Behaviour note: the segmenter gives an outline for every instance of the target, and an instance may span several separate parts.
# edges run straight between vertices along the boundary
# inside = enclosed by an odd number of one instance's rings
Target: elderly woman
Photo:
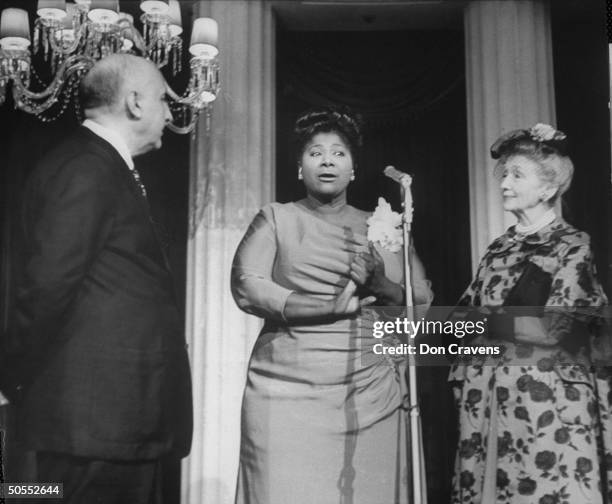
[[[373,353],[371,317],[361,311],[361,304],[402,305],[404,297],[400,254],[376,248],[366,240],[368,214],[347,204],[346,188],[356,176],[354,161],[361,141],[359,123],[354,115],[333,108],[307,112],[296,121],[298,165],[297,177],[304,182],[307,198],[291,203],[266,205],[254,219],[237,250],[232,269],[232,292],[240,308],[265,320],[251,356],[242,410],[242,433],[237,502],[269,504],[331,503],[374,504],[396,503],[406,495],[407,463],[405,451],[402,373],[396,363]],[[413,253],[412,261],[417,303],[427,303],[431,296],[421,264]]]
[[[453,503],[510,503],[514,504],[603,503],[602,490],[608,482],[599,480],[604,451],[602,439],[610,437],[609,410],[602,385],[590,371],[589,346],[593,326],[584,312],[590,307],[600,307],[608,302],[596,275],[588,235],[570,226],[555,211],[555,204],[571,184],[573,164],[564,152],[565,134],[547,125],[539,124],[530,129],[514,131],[501,137],[491,148],[492,157],[498,160],[504,209],[513,213],[519,221],[504,234],[492,242],[481,261],[475,277],[460,301],[460,305],[492,308],[504,306],[503,314],[488,316],[488,337],[478,337],[469,344],[500,344],[505,350],[503,357],[495,362],[456,366],[449,376],[455,387],[460,421],[460,433],[452,498]]]

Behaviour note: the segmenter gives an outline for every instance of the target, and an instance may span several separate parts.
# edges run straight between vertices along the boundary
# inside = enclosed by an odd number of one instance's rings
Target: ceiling
[[[283,27],[289,30],[303,31],[365,31],[439,29],[461,29],[464,1],[421,0],[281,0],[273,3],[279,21]]]
[[[280,24],[285,29],[297,31],[373,31],[396,30],[443,30],[454,29],[461,30],[463,26],[463,8],[470,2],[466,0],[273,0],[272,4]],[[583,18],[593,19],[593,16],[605,16],[606,0],[553,0],[554,14],[558,19],[569,20],[579,23]]]

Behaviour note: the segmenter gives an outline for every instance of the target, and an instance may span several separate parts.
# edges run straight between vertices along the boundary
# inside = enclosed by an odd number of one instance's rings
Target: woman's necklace
[[[527,236],[536,232],[543,228],[555,220],[556,215],[553,209],[550,209],[544,213],[538,220],[531,224],[527,225],[522,225],[519,223],[516,224],[515,229],[517,233]]]

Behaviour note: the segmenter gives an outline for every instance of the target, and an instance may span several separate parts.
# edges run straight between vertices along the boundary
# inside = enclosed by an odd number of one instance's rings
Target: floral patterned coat
[[[606,471],[612,464],[612,419],[610,381],[603,367],[594,375],[588,361],[589,336],[573,330],[567,314],[561,317],[561,324],[548,323],[543,331],[518,331],[514,322],[513,336],[504,340],[505,354],[492,365],[463,365],[452,368],[449,380],[453,383],[459,415],[460,436],[458,445],[452,491],[452,503],[573,504],[597,504],[612,501],[612,474]],[[535,269],[547,280],[543,305],[550,307],[596,307],[606,305],[607,299],[596,277],[588,236],[558,218],[537,232],[526,236],[518,234],[513,226],[490,245],[479,266],[476,276],[458,304],[469,306],[502,306],[510,295],[514,304],[530,304],[517,302],[513,289],[529,269]],[[525,292],[527,299],[537,287],[530,286]]]

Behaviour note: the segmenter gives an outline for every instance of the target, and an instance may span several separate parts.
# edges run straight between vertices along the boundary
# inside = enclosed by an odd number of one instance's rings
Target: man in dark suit
[[[64,503],[154,504],[160,503],[161,460],[168,456],[185,457],[191,444],[192,421],[190,372],[183,329],[165,256],[153,227],[144,190],[131,158],[160,147],[163,128],[170,119],[164,78],[151,62],[132,55],[112,55],[98,62],[81,82],[81,100],[87,121],[40,162],[29,181],[24,198],[25,267],[17,302],[18,335],[23,357],[19,362],[21,393],[18,416],[25,447],[36,452],[37,482],[64,482]]]

